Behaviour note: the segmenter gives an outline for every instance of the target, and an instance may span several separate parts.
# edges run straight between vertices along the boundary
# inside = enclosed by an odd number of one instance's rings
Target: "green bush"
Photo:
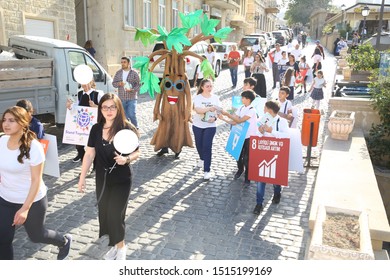
[[[379,51],[375,50],[371,44],[362,44],[364,45],[359,45],[357,49],[352,49],[350,54],[346,57],[348,64],[351,66],[352,70],[357,70],[355,71],[363,70],[367,71],[371,70],[376,69],[379,67],[380,55]]]
[[[366,140],[371,159],[374,164],[390,168],[390,73],[389,69],[386,68],[387,76],[379,76],[379,69],[376,69],[370,79],[371,81],[369,85],[371,97],[374,108],[378,113],[380,118],[380,124],[376,125],[373,125]]]

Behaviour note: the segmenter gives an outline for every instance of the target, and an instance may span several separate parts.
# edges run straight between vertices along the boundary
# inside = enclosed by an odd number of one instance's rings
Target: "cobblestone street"
[[[256,185],[254,181],[250,187],[243,187],[243,179],[233,180],[233,176],[236,171],[236,161],[224,150],[230,129],[226,123],[219,121],[213,147],[212,170],[213,178],[209,181],[203,181],[203,171],[195,166],[198,156],[195,148],[184,147],[179,159],[175,160],[172,152],[159,158],[149,143],[158,124],[151,121],[154,102],[148,95],[140,95],[138,102],[137,113],[140,126],[140,143],[141,157],[133,164],[134,176],[133,186],[127,211],[126,226],[127,259],[212,260],[250,260],[303,259],[310,234],[308,224],[312,193],[317,173],[317,168],[306,168],[302,174],[289,172],[289,187],[283,189],[281,203],[275,206],[271,202],[272,193],[271,186],[267,185],[263,213],[257,217],[252,211],[256,203]],[[94,179],[89,176],[87,192],[83,195],[78,192],[77,185],[81,164],[71,162],[77,152],[73,145],[59,144],[59,155],[61,178],[44,176],[44,180],[48,187],[49,204],[46,223],[47,228],[74,235],[69,259],[101,260],[108,249],[108,241],[106,237],[98,239],[98,226]],[[55,246],[33,243],[27,238],[24,228],[19,228],[14,240],[15,259],[55,259],[59,250]],[[323,67],[325,78],[328,83],[326,90],[326,98],[320,103],[324,113],[321,118],[319,143],[312,151],[313,161],[318,161],[328,113],[327,100],[331,94],[336,62],[332,55],[327,52]],[[216,80],[214,92],[220,97],[224,108],[231,108],[231,96],[240,94],[244,77],[244,68],[240,65],[237,89],[231,91],[230,70],[224,69]],[[308,93],[295,96],[294,104],[300,113],[299,125],[302,120],[303,108],[311,108],[311,100]],[[268,94],[271,99],[277,97],[278,89],[272,90],[271,71],[266,74]],[[62,139],[62,129],[53,126],[47,128],[46,133],[57,135],[60,144]],[[303,51],[312,66],[310,58],[315,46],[311,44]],[[302,153],[306,155],[306,146]]]

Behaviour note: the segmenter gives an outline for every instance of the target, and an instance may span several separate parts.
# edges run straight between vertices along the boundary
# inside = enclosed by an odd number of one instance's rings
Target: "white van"
[[[73,71],[77,65],[84,64],[90,66],[93,71],[93,75],[96,85],[96,89],[101,90],[106,93],[115,91],[112,85],[112,78],[102,66],[83,48],[73,43],[44,37],[20,35],[10,37],[8,45],[11,51],[14,50],[18,58],[29,58],[29,59],[15,62],[22,70],[24,61],[26,63],[31,59],[39,59],[43,61],[46,59],[52,59],[53,71],[51,78],[55,93],[55,103],[53,106],[52,112],[40,112],[43,113],[53,113],[55,116],[55,122],[62,125],[65,121],[66,111],[66,99],[70,96],[77,100],[77,92],[79,89],[79,85],[73,77]],[[36,110],[40,108],[37,100],[41,97],[37,96],[33,96],[33,91],[38,88],[25,83],[18,87],[12,86],[13,95],[15,99],[28,99],[32,101],[33,105]],[[1,98],[2,93],[8,94],[9,91],[5,92],[8,89],[2,88],[0,91],[0,107],[8,106],[10,101],[15,104],[13,100],[9,101]],[[13,61],[9,61],[9,66],[12,66]],[[26,96],[29,91],[32,96]],[[46,104],[46,108],[52,108]],[[28,87],[32,87],[30,92]],[[12,67],[7,68],[12,70]]]

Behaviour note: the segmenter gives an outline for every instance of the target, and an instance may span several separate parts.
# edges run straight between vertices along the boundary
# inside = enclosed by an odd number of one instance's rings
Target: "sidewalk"
[[[138,114],[141,130],[140,148],[142,155],[133,165],[135,175],[127,213],[126,224],[127,259],[166,259],[189,260],[198,259],[213,260],[218,259],[251,260],[303,259],[309,235],[308,223],[313,189],[317,172],[317,168],[305,168],[305,172],[301,174],[290,172],[290,186],[283,190],[281,202],[276,206],[271,204],[272,190],[267,186],[263,213],[256,217],[252,212],[255,205],[256,184],[252,182],[250,187],[244,189],[242,179],[236,181],[232,178],[236,170],[236,162],[225,151],[225,146],[229,133],[229,126],[219,121],[213,147],[212,172],[214,176],[209,182],[203,181],[203,171],[195,167],[198,156],[195,148],[184,148],[178,160],[174,160],[174,153],[157,158],[152,147],[149,143],[158,124],[151,122],[154,103],[146,94],[139,98]],[[97,210],[95,206],[94,178],[87,178],[88,187],[85,196],[77,192],[77,185],[81,164],[71,162],[77,150],[71,145],[59,144],[59,157],[61,174],[61,178],[43,176],[49,190],[48,194],[49,204],[46,223],[47,228],[74,235],[69,259],[84,259],[101,260],[108,249],[108,241],[106,237],[98,239]],[[14,242],[15,259],[56,259],[57,248],[51,245],[35,244],[29,241],[23,228],[19,228],[16,233]],[[327,53],[323,67],[328,86],[326,90],[327,98],[320,103],[325,114],[321,119],[319,144],[312,152],[312,156],[319,156],[322,144],[325,120],[327,115],[327,100],[330,96],[335,68],[335,61],[331,54]],[[229,71],[224,69],[216,81],[215,89],[225,108],[231,108],[231,96],[241,90],[231,91]],[[293,102],[300,110],[311,107],[311,100],[307,94],[298,96]],[[62,138],[62,130],[51,126],[46,133],[57,135],[60,144]],[[238,89],[242,86],[244,74],[240,66]],[[310,58],[315,45],[311,45],[304,50]],[[272,85],[270,73],[266,74],[268,88]],[[277,90],[270,90],[268,96],[277,96]]]

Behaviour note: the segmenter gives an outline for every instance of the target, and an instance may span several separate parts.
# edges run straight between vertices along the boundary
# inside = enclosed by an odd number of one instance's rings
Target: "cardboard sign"
[[[57,139],[55,135],[45,134],[44,139],[43,137],[44,142],[47,142],[47,147],[45,152],[46,156],[43,173],[50,176],[56,177],[60,177],[59,161],[58,154]]]
[[[67,110],[64,129],[63,138],[62,143],[72,144],[86,146],[88,141],[90,130],[97,120],[98,109],[93,107],[75,106],[75,108],[71,110]]]
[[[239,108],[243,105],[242,101],[242,97],[240,96],[232,96],[232,108],[238,109]]]
[[[265,137],[251,136],[249,146],[249,171],[248,176],[249,180],[287,186],[288,184],[288,173],[289,161],[290,139],[286,138]]]
[[[233,156],[236,160],[238,160],[244,143],[245,142],[245,138],[250,125],[248,121],[245,121],[245,122],[232,126],[232,128],[225,148],[227,152]]]

